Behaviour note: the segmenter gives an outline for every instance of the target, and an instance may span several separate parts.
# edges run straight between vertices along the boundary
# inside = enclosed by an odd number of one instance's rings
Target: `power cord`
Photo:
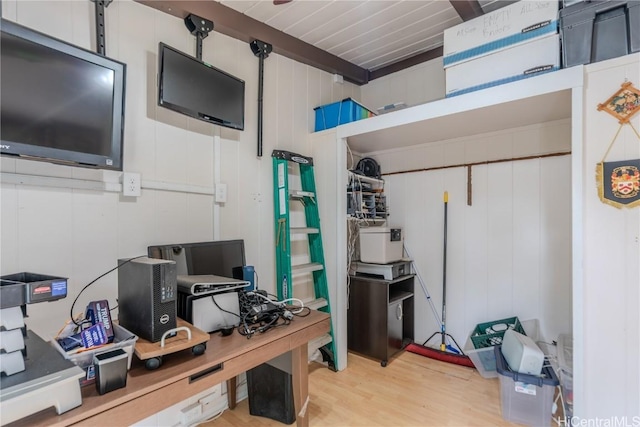
[[[291,298],[281,301],[261,290],[254,291],[242,291],[239,293],[240,313],[241,322],[237,329],[240,334],[247,337],[248,339],[257,333],[263,333],[274,328],[289,325],[295,316],[304,317],[309,315],[310,311],[310,307],[305,307],[303,301],[296,298]],[[288,305],[287,302],[295,302],[299,305]]]
[[[119,264],[115,267],[109,270],[96,278],[83,287],[77,295],[72,304],[70,310],[70,318],[73,323],[77,326],[82,326],[85,322],[84,318],[79,324],[76,320],[73,315],[74,307],[78,299],[83,292],[89,287],[97,281],[108,274],[116,270],[122,266],[134,260],[140,258],[148,256],[146,255],[141,255],[129,259]]]
[[[231,314],[239,318],[241,318],[241,314],[240,316],[239,314],[222,308],[217,302],[215,298],[215,294],[211,294],[211,299],[214,304],[220,311]]]

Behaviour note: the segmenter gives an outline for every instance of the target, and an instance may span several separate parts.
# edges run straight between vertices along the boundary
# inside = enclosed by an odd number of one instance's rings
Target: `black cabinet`
[[[348,350],[380,360],[382,366],[386,366],[391,357],[413,341],[414,335],[414,275],[406,275],[393,280],[387,280],[375,278],[355,276],[350,277],[348,319]]]

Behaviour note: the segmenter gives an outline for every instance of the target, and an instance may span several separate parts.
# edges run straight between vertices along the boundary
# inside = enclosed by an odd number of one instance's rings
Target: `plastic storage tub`
[[[599,1],[577,2],[560,10],[560,23],[562,43],[563,66],[566,67],[600,61],[640,51],[640,1],[600,0]]]
[[[138,337],[123,327],[114,323],[114,342],[94,350],[89,350],[74,354],[68,354],[58,343],[54,338],[50,341],[53,347],[65,357],[65,359],[69,360],[85,371],[85,377],[80,379],[81,386],[89,385],[95,383],[95,370],[93,362],[94,355],[105,353],[120,348],[128,354],[127,369],[131,368],[130,367],[135,345]]]
[[[339,125],[375,116],[376,114],[349,97],[341,101],[321,106],[315,108],[315,132],[335,127]]]
[[[517,373],[510,370],[502,354],[501,346],[495,346],[496,368],[499,375],[502,416],[506,421],[534,426],[550,426],[552,421],[552,411],[554,394],[559,381],[553,369],[549,366],[543,367],[542,374],[538,376]]]
[[[2,297],[0,307],[4,308],[26,304],[31,304],[46,301],[53,301],[67,297],[67,278],[27,272],[20,273],[5,275],[0,277],[0,294]]]
[[[489,347],[501,344],[504,333],[507,329],[513,329],[520,333],[526,334],[518,317],[511,317],[503,319],[477,324],[470,337],[476,349],[481,348]]]
[[[401,260],[403,257],[403,245],[402,232],[400,228],[380,227],[364,227],[359,229],[360,259],[363,263],[388,264]]]
[[[515,330],[528,336],[535,341],[539,341],[539,323],[537,319],[532,319],[520,322],[517,317],[513,317],[490,322],[478,324],[470,334],[463,349],[464,353],[470,358],[480,375],[484,378],[496,378],[498,375],[496,368],[496,360],[494,352],[495,345],[501,344],[504,335],[504,331],[494,332],[487,334],[487,329],[493,327],[498,324],[507,324],[512,325]]]
[[[573,388],[572,384],[573,376],[573,336],[570,334],[560,334],[558,338],[557,347],[558,373],[562,389],[565,413],[565,417],[570,418],[573,414]]]

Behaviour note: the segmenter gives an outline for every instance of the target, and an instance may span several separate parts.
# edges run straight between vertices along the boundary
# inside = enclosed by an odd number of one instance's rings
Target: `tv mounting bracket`
[[[258,40],[254,40],[249,43],[251,49],[255,56],[259,58],[259,74],[258,97],[258,131],[257,154],[258,157],[262,157],[263,147],[263,99],[264,61],[269,55],[272,52],[273,48],[271,44]]]
[[[198,60],[202,60],[202,40],[207,37],[209,33],[213,30],[214,26],[213,22],[204,18],[191,14],[190,14],[184,18],[185,25],[192,35],[196,35],[196,57]]]
[[[113,0],[89,0],[95,3],[95,11],[96,33],[96,48],[98,53],[106,57],[105,30],[104,11],[109,5]]]

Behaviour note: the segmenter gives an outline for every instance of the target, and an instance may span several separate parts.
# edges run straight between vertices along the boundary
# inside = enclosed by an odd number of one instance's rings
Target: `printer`
[[[216,293],[194,295],[185,293],[179,290],[177,296],[177,313],[179,317],[187,321],[197,328],[209,333],[213,333],[222,329],[238,326],[240,322],[240,314],[238,292],[234,290]]]

